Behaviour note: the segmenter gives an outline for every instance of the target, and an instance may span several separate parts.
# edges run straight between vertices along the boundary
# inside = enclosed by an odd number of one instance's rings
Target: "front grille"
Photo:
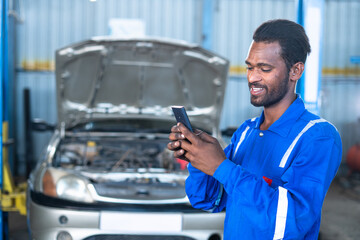
[[[155,235],[95,235],[82,240],[196,240],[193,238],[184,236],[164,235],[157,236]]]
[[[177,199],[186,198],[185,188],[182,184],[174,183],[167,183],[155,182],[143,183],[121,182],[108,182],[106,183],[94,183],[93,185],[98,195],[106,197],[115,198],[127,199],[134,200],[156,200]]]

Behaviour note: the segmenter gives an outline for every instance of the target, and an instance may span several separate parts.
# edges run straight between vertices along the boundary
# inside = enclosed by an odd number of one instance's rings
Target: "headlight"
[[[82,179],[74,175],[69,175],[62,177],[57,181],[56,186],[56,192],[59,197],[75,201],[86,202],[93,202],[93,201],[87,188],[87,182]]]
[[[46,195],[74,201],[91,203],[93,200],[87,186],[89,184],[86,179],[76,175],[58,169],[52,168],[48,168],[45,172],[42,178],[42,187],[40,190]]]

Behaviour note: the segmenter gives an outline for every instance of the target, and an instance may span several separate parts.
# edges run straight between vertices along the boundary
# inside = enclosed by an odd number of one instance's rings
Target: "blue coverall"
[[[320,226],[322,205],[327,191],[336,173],[341,161],[342,151],[341,139],[337,130],[333,125],[306,110],[302,100],[299,96],[281,117],[266,130],[260,130],[260,125],[264,119],[264,112],[260,117],[246,121],[234,133],[230,144],[224,150],[227,158],[217,169],[213,176],[206,175],[189,164],[189,176],[186,181],[186,192],[193,207],[218,212],[226,209],[226,215],[224,229],[224,240],[253,239],[317,239]]]

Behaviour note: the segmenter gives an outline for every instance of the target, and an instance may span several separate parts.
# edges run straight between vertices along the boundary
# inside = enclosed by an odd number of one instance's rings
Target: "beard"
[[[279,85],[275,86],[269,90],[268,86],[264,85],[256,84],[249,84],[249,88],[254,87],[259,87],[264,88],[266,92],[266,96],[255,96],[251,95],[251,104],[256,107],[260,107],[261,106],[265,107],[269,107],[279,102],[284,98],[288,91],[289,79],[289,73],[287,73],[285,77],[280,81]]]

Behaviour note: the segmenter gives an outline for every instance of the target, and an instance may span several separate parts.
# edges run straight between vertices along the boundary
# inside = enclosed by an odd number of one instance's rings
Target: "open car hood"
[[[174,119],[170,105],[184,105],[187,110],[190,120],[203,123],[210,129],[218,128],[221,110],[223,104],[229,61],[198,46],[179,41],[156,39],[117,39],[105,37],[99,37],[68,46],[56,51],[56,73],[58,116],[58,123],[68,128],[81,122],[107,118],[138,117],[159,117]]]

